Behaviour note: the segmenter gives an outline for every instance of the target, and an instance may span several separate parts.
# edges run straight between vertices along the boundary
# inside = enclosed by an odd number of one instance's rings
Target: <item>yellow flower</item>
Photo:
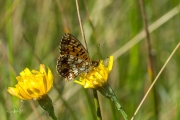
[[[15,88],[13,87],[8,87],[8,89],[7,91],[11,94],[23,100],[35,99],[36,100],[40,98],[44,95],[46,95],[49,90],[51,89],[53,82],[53,76],[51,71],[48,67],[48,72],[46,72],[46,69],[44,65],[42,64],[40,64],[40,68],[39,71],[33,70],[31,71],[27,68],[23,69],[25,70],[20,73],[20,76],[17,76],[16,78],[18,82],[18,84],[16,84]]]
[[[108,83],[107,79],[108,79],[109,72],[112,70],[113,62],[113,56],[110,56],[109,58],[109,62],[107,67],[105,67],[102,60],[100,61],[98,66],[97,67],[93,67],[88,73],[82,73],[80,76],[79,80],[78,80],[73,81],[83,86],[85,87],[83,88],[90,88],[98,90],[101,94],[110,99],[115,104],[117,108],[120,112],[125,120],[127,120],[127,116],[126,114],[121,107],[120,103],[118,101],[117,97],[115,95],[113,90]]]
[[[98,89],[104,86],[107,82],[109,72],[112,70],[113,62],[113,56],[110,56],[109,58],[109,62],[107,67],[105,67],[102,60],[100,61],[98,66],[93,68],[87,73],[82,73],[80,76],[79,80],[75,80],[74,82],[75,82],[82,85],[83,86],[85,87],[83,88],[89,88]]]

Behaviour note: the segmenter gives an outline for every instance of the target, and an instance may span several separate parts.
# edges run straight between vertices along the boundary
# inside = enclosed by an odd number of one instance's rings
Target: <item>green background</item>
[[[0,0],[0,88],[0,112],[1,120],[38,120],[51,120],[45,111],[40,107],[36,101],[22,101],[15,97],[10,95],[7,91],[8,86],[14,86],[17,82],[15,78],[24,68],[34,69],[38,70],[41,62],[51,69],[54,76],[54,85],[48,94],[52,98],[56,115],[59,120],[91,120],[96,119],[96,115],[94,106],[92,90],[88,90],[77,84],[72,81],[66,83],[63,78],[58,75],[56,71],[56,62],[59,55],[59,43],[61,38],[68,28],[72,34],[78,38],[83,43],[80,30],[75,1],[73,0],[13,0]],[[113,69],[109,76],[109,83],[113,89],[120,103],[130,119],[133,115],[143,97],[151,84],[147,71],[148,57],[147,45],[142,33],[140,33],[144,30],[139,1],[125,0],[79,0],[79,7],[89,53],[92,60],[105,59],[112,54],[115,57]],[[148,26],[154,25],[152,30],[150,30],[150,40],[152,47],[154,75],[156,76],[173,50],[180,40],[180,0],[144,0],[145,10],[147,16]],[[155,84],[157,100],[158,116],[158,120],[180,120],[180,96],[179,92],[180,80],[180,49],[178,49],[167,65]],[[114,105],[110,100],[99,94],[101,111],[103,120],[118,120],[123,118]],[[151,91],[136,116],[134,120],[155,120],[153,96]],[[126,44],[135,40],[140,41],[135,44]],[[98,50],[102,54],[100,57]],[[98,49],[98,44],[100,45],[99,50]]]

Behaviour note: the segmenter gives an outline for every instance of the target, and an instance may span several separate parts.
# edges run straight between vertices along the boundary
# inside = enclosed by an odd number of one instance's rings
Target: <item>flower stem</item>
[[[52,101],[48,95],[45,95],[43,96],[39,99],[37,100],[39,104],[44,110],[48,112],[49,116],[54,120],[57,120],[56,115],[55,117],[54,109]]]
[[[102,86],[104,87],[102,87],[99,89],[98,89],[101,94],[108,98],[115,104],[117,108],[120,112],[125,120],[127,120],[127,116],[125,112],[123,110],[119,102],[118,101],[117,97],[116,96],[114,93],[113,89],[112,89],[108,83],[106,83]]]
[[[101,112],[100,108],[99,103],[97,92],[97,91],[93,89],[94,101],[97,115],[97,120],[102,120]]]

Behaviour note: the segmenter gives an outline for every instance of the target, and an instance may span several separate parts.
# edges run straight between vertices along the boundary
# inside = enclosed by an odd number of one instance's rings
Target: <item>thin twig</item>
[[[177,46],[175,48],[171,54],[168,58],[163,66],[156,77],[151,85],[143,98],[135,112],[132,118],[130,119],[133,120],[134,120],[134,118],[137,113],[144,102],[147,97],[147,96],[151,90],[152,88],[155,84],[162,72],[172,57],[179,47],[180,45],[180,41]]]
[[[101,120],[102,119],[101,112],[100,108],[99,101],[97,93],[97,91],[93,89],[94,100],[96,111],[97,116],[97,120]],[[85,46],[87,50],[88,53],[88,51],[87,45],[86,41],[83,28],[80,15],[79,11],[78,0],[76,0],[76,4],[78,17],[81,31],[83,40],[85,44]]]
[[[143,0],[139,0],[141,11],[141,15],[142,15],[144,30],[145,28],[146,38],[147,49],[148,55],[148,65],[147,70],[148,68],[148,73],[151,83],[152,83],[154,79],[154,75],[153,62],[153,58],[151,53],[152,49],[151,48],[150,37],[148,28],[148,24],[145,10],[144,5],[144,4]],[[155,119],[157,120],[158,118],[158,102],[156,94],[156,91],[155,86],[152,90],[153,95],[152,100],[154,104],[154,108],[155,110],[154,109]]]
[[[177,15],[178,15],[178,14],[180,11],[180,3],[179,5],[175,7],[164,15],[157,20],[155,22],[148,26],[149,32],[151,33],[157,29],[165,23],[169,21],[172,18]],[[134,37],[128,42],[123,46],[117,50],[112,54],[114,56],[114,60],[115,60],[121,56],[123,54],[133,47],[133,46],[145,38],[145,33],[146,32],[142,31]]]
[[[98,57],[101,58],[102,58],[102,56],[99,45],[98,45],[95,32],[95,29],[91,19],[90,16],[87,5],[86,0],[83,0],[83,1],[85,8],[87,17],[89,22],[92,29],[92,35],[94,39],[92,39],[95,45],[96,45]]]
[[[88,49],[86,41],[84,32],[82,23],[80,15],[79,10],[78,0],[76,0],[76,4],[78,17],[79,22],[82,35],[82,38],[85,44],[85,47],[87,50],[88,53]]]
[[[99,102],[97,91],[93,89],[94,102],[97,116],[97,120],[102,120],[101,111],[100,107]]]

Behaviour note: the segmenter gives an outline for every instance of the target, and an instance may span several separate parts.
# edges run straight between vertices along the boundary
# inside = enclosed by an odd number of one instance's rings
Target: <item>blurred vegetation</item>
[[[1,120],[35,120],[39,118],[39,120],[51,120],[44,111],[35,101],[21,101],[17,98],[10,95],[7,91],[7,86],[14,86],[17,82],[15,78],[25,67],[32,69],[38,69],[41,62],[51,69],[54,75],[54,86],[49,94],[54,103],[55,110],[58,120],[62,119],[73,120],[91,120],[96,118],[92,92],[91,90],[86,90],[81,86],[72,82],[66,82],[56,73],[56,62],[59,55],[59,43],[62,36],[65,32],[69,28],[71,34],[75,36],[82,42],[75,1],[60,0],[58,5],[56,0],[28,0],[0,0],[0,86],[0,108]],[[148,77],[147,66],[148,57],[147,56],[147,47],[146,42],[143,37],[138,38],[140,42],[132,46],[118,56],[119,50],[141,32],[144,28],[140,9],[139,2],[128,0],[124,1],[102,0],[90,0],[85,2],[82,0],[79,3],[81,17],[86,37],[89,53],[93,60],[102,59],[106,59],[107,57],[114,54],[115,58],[113,69],[109,77],[109,83],[113,89],[120,103],[130,119],[133,115],[144,95],[151,84]],[[167,20],[161,25],[156,25],[157,28],[150,32],[150,36],[152,47],[153,61],[155,77],[173,50],[180,40],[180,0],[147,0],[144,1],[148,24],[151,25],[165,15]],[[180,96],[179,92],[180,78],[180,51],[179,49],[172,58],[159,78],[155,86],[157,91],[159,120],[180,120]],[[112,102],[99,94],[101,111],[103,120],[122,119],[121,115]],[[154,105],[151,98],[152,94],[150,93],[143,104],[135,118],[137,120],[155,120]],[[173,9],[179,7],[178,12],[172,16],[167,13]],[[97,46],[99,44],[99,48],[103,58],[98,57]],[[16,108],[22,112],[12,111]],[[88,18],[90,16],[90,22]]]

